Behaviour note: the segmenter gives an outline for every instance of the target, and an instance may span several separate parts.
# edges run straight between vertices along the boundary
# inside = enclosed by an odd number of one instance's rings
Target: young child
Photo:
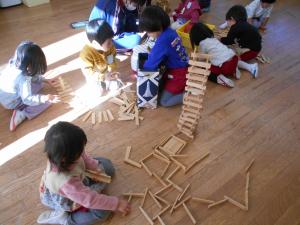
[[[170,28],[170,19],[163,9],[157,6],[149,6],[142,12],[140,20],[140,29],[147,32],[148,36],[157,39],[143,66],[143,70],[156,71],[163,65],[165,66],[167,71],[163,76],[164,83],[163,90],[160,97],[159,103],[163,106],[171,106],[182,103],[184,90],[186,81],[186,75],[188,67],[188,57],[179,37],[177,33]]]
[[[273,4],[277,1],[275,0],[253,0],[252,2],[245,7],[247,12],[247,14],[248,22],[257,28],[262,29],[260,30],[265,30],[271,14],[273,8]],[[218,26],[222,29],[224,29],[228,27],[228,23],[226,21],[225,23]]]
[[[265,30],[271,14],[273,8],[273,4],[277,1],[275,0],[254,0],[248,5],[246,7],[247,14],[248,18],[248,22],[254,26],[262,30]]]
[[[146,0],[98,0],[96,4],[93,8],[89,17],[89,21],[97,19],[105,20],[111,27],[115,35],[113,39],[114,44],[117,49],[131,49],[140,43],[141,37],[138,33],[138,27],[137,23],[138,19],[138,8],[145,4]]]
[[[11,118],[9,127],[10,131],[14,131],[18,125],[26,119],[32,119],[44,111],[53,103],[59,102],[58,96],[49,94],[45,95],[39,93],[43,86],[43,82],[51,83],[42,76],[47,71],[47,65],[45,56],[41,48],[36,44],[30,41],[23,41],[18,46],[13,57],[9,62],[7,67],[0,76],[0,102],[5,109],[13,109],[13,113]]]
[[[261,50],[262,46],[261,44],[262,40],[261,41],[261,36],[256,28],[247,22],[247,15],[246,11],[244,7],[239,5],[236,5],[229,9],[226,15],[226,20],[230,27],[227,37],[221,38],[221,42],[226,45],[230,45],[235,44],[236,40],[240,48],[244,49],[244,52],[239,56],[238,67],[246,70],[250,72],[255,79],[258,75],[258,63],[251,64],[245,63],[250,60],[255,59]]]
[[[171,28],[175,30],[177,29],[184,24],[189,20],[190,20],[190,26],[191,26],[196,23],[199,22],[199,19],[202,13],[201,10],[198,0],[181,0],[181,1],[178,6],[172,14],[174,21],[176,21],[171,24]]]
[[[233,88],[235,83],[226,76],[238,75],[235,77],[239,80],[240,76],[239,70],[236,74],[237,68],[238,58],[235,54],[232,49],[230,49],[219,41],[219,40],[215,38],[213,33],[205,24],[201,23],[196,23],[192,28],[190,32],[190,38],[193,49],[194,48],[199,45],[200,52],[211,55],[211,73],[208,78],[208,79],[221,85]]]
[[[85,171],[90,170],[97,173],[104,172],[109,176],[113,176],[115,170],[110,160],[105,158],[92,158],[85,153],[84,149],[87,142],[87,138],[83,130],[79,127],[67,122],[58,122],[47,131],[44,139],[45,143],[44,150],[48,158],[47,165],[41,180],[40,187],[40,197],[43,204],[52,209],[44,212],[38,217],[37,222],[41,224],[93,224],[105,221],[113,211],[120,212],[126,215],[130,210],[130,206],[128,202],[120,198],[114,196],[110,196],[100,193],[106,188],[106,184],[97,182],[85,176]]]
[[[90,44],[85,45],[80,54],[80,57],[82,61],[82,65],[81,67],[83,74],[90,89],[97,96],[101,96],[108,88],[109,90],[108,84],[112,84],[110,89],[116,89],[117,83],[111,81],[116,78],[116,72],[114,72],[116,68],[116,50],[113,44],[112,40],[114,33],[110,26],[105,20],[96,19],[89,22],[86,28],[86,33],[89,40]]]

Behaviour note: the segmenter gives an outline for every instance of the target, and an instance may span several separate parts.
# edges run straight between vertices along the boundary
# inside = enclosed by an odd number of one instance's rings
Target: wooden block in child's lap
[[[23,0],[23,2],[26,6],[31,7],[37,6],[43,4],[48,3],[51,1],[49,0]]]

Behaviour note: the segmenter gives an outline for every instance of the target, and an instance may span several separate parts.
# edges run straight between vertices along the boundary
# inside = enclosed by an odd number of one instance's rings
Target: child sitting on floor
[[[127,214],[130,210],[130,206],[128,202],[120,198],[114,196],[110,196],[100,193],[106,188],[106,184],[97,182],[85,176],[85,171],[90,170],[96,173],[104,172],[110,176],[114,175],[115,170],[110,160],[105,158],[92,158],[85,153],[84,149],[87,142],[87,138],[83,130],[79,127],[67,122],[58,122],[49,129],[44,137],[45,145],[44,150],[48,159],[46,169],[41,180],[40,189],[40,197],[43,204],[52,209],[44,212],[38,217],[37,222],[40,224],[92,224],[102,222],[108,219],[111,212],[115,211]]]
[[[261,41],[261,36],[256,28],[247,22],[247,15],[246,11],[244,7],[239,5],[236,5],[229,9],[226,15],[226,20],[230,27],[227,37],[221,38],[221,42],[226,45],[230,45],[235,44],[235,40],[241,49],[242,47],[243,51],[239,56],[238,67],[246,70],[250,72],[255,79],[258,75],[258,63],[250,64],[246,62],[250,60],[255,59],[261,50],[262,46],[261,44],[262,40]]]
[[[101,96],[105,91],[109,90],[113,90],[118,88],[118,82],[116,81],[117,75],[115,71],[116,67],[116,50],[113,44],[112,40],[114,33],[110,26],[105,20],[96,19],[89,22],[86,28],[86,33],[90,44],[85,45],[80,54],[80,57],[82,61],[82,65],[81,67],[82,71],[90,90],[97,96]]]
[[[177,29],[190,20],[190,27],[194,24],[198,22],[201,15],[202,14],[200,6],[198,2],[198,0],[181,0],[181,1],[178,6],[172,14],[174,21],[171,25],[171,28],[175,30]]]
[[[163,106],[171,106],[182,103],[186,81],[186,77],[188,66],[188,57],[182,43],[180,38],[176,32],[170,28],[170,19],[163,9],[157,6],[149,6],[142,12],[140,20],[140,29],[147,32],[148,36],[157,39],[145,62],[142,69],[150,71],[157,71],[161,65],[165,66],[167,71],[164,74],[162,78],[164,82],[163,90],[160,97],[159,103]]]
[[[226,76],[238,75],[236,77],[238,80],[240,77],[240,73],[237,69],[238,58],[235,54],[232,49],[230,49],[219,41],[218,39],[214,38],[213,32],[205,24],[201,23],[196,23],[192,28],[190,32],[190,38],[193,49],[199,46],[200,52],[211,55],[211,67],[210,69],[211,73],[208,78],[210,80],[221,85],[233,88],[235,83]]]
[[[45,95],[39,93],[43,86],[43,82],[51,83],[42,76],[47,71],[47,65],[45,56],[41,48],[36,44],[30,41],[23,41],[18,46],[13,57],[9,62],[7,67],[0,76],[0,102],[5,109],[13,109],[13,113],[11,118],[9,127],[10,131],[14,131],[19,124],[23,122],[26,118],[30,120],[37,116],[48,108],[53,103],[59,102],[58,96],[49,94]]]
[[[273,8],[273,4],[277,1],[275,0],[255,0],[246,6],[246,7],[248,22],[257,28],[262,29],[260,30],[265,30],[271,14]],[[224,29],[228,27],[228,23],[226,21],[225,23],[220,25],[220,29]]]

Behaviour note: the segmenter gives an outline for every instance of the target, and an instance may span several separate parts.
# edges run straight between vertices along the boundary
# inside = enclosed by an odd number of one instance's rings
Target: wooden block
[[[180,196],[178,200],[179,201],[180,201],[187,191],[190,186],[190,184],[188,184],[183,191]]]
[[[250,172],[247,172],[246,179],[246,185],[245,190],[249,190],[250,174]]]
[[[173,186],[170,184],[162,188],[153,194],[157,195],[161,193],[171,187]]]
[[[192,52],[191,55],[192,58],[203,59],[207,60],[211,58],[211,55],[197,52]]]
[[[199,115],[200,117],[200,109],[199,108],[195,108],[197,109],[187,106],[183,105],[182,109],[185,111],[187,111],[196,115]]]
[[[137,107],[136,105],[134,109],[135,111],[135,122],[138,127],[139,125],[139,112]]]
[[[120,106],[125,105],[125,102],[123,100],[116,97],[114,97],[109,100],[109,101]]]
[[[195,219],[188,208],[184,202],[183,205],[183,206],[186,212],[194,225],[195,224],[197,223]]]
[[[157,218],[161,225],[166,225],[160,216],[157,217]]]
[[[173,135],[171,135],[164,145],[160,145],[160,147],[158,147],[169,154],[175,154],[182,151],[183,148],[185,147],[186,143],[185,141]]]
[[[101,123],[102,121],[102,112],[98,112],[98,123]]]
[[[191,101],[197,103],[203,103],[203,96],[198,96],[192,95],[188,93],[185,93],[184,95],[184,99],[188,101]]]
[[[245,211],[249,210],[247,208],[247,207],[238,202],[231,198],[225,195],[224,198],[228,200],[228,202],[229,202],[239,208]]]
[[[180,202],[176,204],[177,205],[173,208],[175,209],[179,208],[179,207],[191,199],[191,196],[189,196],[187,197]],[[179,202],[179,199],[178,200]]]
[[[209,77],[205,76],[200,75],[200,76],[197,74],[192,73],[188,73],[187,76],[186,76],[188,80],[192,80],[196,81],[201,82],[204,84],[207,82],[208,78]]]
[[[204,108],[203,107],[201,103],[197,103],[190,101],[188,101],[184,99],[183,104],[189,107],[192,107],[198,109],[196,110],[200,110]]]
[[[157,205],[161,210],[163,208],[159,201],[155,198],[154,194],[150,191],[149,190],[149,194],[153,200]]]
[[[172,214],[178,201],[179,196],[180,198],[181,193],[176,197],[175,201],[174,201],[170,211],[170,214]]]
[[[129,121],[134,120],[134,117],[130,116],[123,115],[117,119],[119,120],[117,121]]]
[[[177,158],[185,158],[189,156],[186,154],[173,154],[175,155],[170,155],[170,157]]]
[[[211,200],[205,199],[195,197],[191,197],[193,198],[190,200],[192,200],[203,203],[207,204],[211,204],[215,203],[215,202]]]
[[[161,175],[162,178],[166,173],[171,164],[171,162],[169,162],[166,166]]]
[[[109,120],[112,121],[114,120],[114,118],[110,110],[106,110]]]
[[[198,163],[200,162],[210,155],[210,152],[207,153],[197,160],[192,163],[184,172],[185,174]]]
[[[182,115],[181,114],[180,118],[179,118],[182,123],[183,123],[187,122],[191,124],[196,125],[198,124],[198,120],[193,118],[192,119],[187,117],[185,117]]]
[[[132,103],[131,103],[126,111],[126,113],[131,113],[133,110],[134,112],[135,102],[134,102]]]
[[[144,162],[149,158],[153,156],[153,153],[151,153],[147,155],[138,162],[141,162],[139,163]]]
[[[191,132],[195,130],[197,125],[197,123],[191,123],[187,121],[181,120],[181,118],[178,122],[178,126],[179,125],[182,127],[184,127],[191,131]]]
[[[171,179],[180,169],[181,168],[178,164],[174,171],[171,172],[167,178],[167,179]]]
[[[197,67],[202,67],[203,68],[210,69],[211,65],[211,64],[203,62],[193,60],[189,60],[189,65]]]
[[[128,193],[123,193],[123,196],[128,196],[139,197],[143,198],[144,197],[144,193],[140,193],[130,192],[126,192]]]
[[[205,85],[194,82],[188,80],[186,83],[186,85],[191,87],[199,89],[205,91],[206,90],[206,86]]]
[[[139,208],[142,213],[148,222],[149,224],[154,225],[154,223],[146,212],[145,210],[144,212],[144,210],[140,205]]]
[[[92,111],[88,111],[82,121],[85,122],[86,122],[91,115],[92,113]]]
[[[96,123],[96,115],[94,111],[92,114],[92,124],[95,125]]]
[[[166,180],[176,189],[180,192],[184,191],[183,190],[180,186],[174,183],[174,182],[167,178]]]
[[[161,152],[159,149],[155,149],[154,152],[155,153],[158,155],[159,155],[167,160],[171,161],[170,160],[169,157]]]
[[[245,206],[248,211],[249,205],[249,191],[247,190],[245,190]]]
[[[120,107],[120,112],[123,113],[127,112],[128,114],[131,110],[128,112],[128,109],[132,109],[130,108],[135,105],[135,102],[132,102],[132,103],[122,108],[122,110]]]
[[[139,206],[143,207],[146,199],[147,194],[148,194],[149,189],[150,188],[146,187],[143,198],[142,197],[141,205]]]
[[[217,202],[213,203],[209,205],[208,204],[208,208],[214,207],[224,203],[228,201],[227,199],[222,199],[224,200],[221,200]]]
[[[58,79],[61,87],[64,91],[65,88],[65,85],[63,80],[62,77],[60,77]]]
[[[246,173],[250,170],[255,160],[256,159],[252,159],[248,166],[246,167],[245,172]]]
[[[181,168],[185,171],[187,169],[185,165],[180,162],[176,159],[172,157],[171,158],[171,159],[177,166]]]
[[[101,112],[103,113],[103,117],[105,122],[108,122],[108,117],[106,111]]]
[[[167,185],[155,172],[152,172],[153,176],[164,186],[168,186]]]
[[[127,200],[129,204],[131,202],[132,198],[131,194],[129,197],[128,195],[128,200]]]
[[[106,175],[101,175],[101,173],[96,174],[94,173],[88,172],[90,171],[85,171],[84,175],[85,173],[85,177],[86,176],[98,182],[109,183],[111,183],[111,177]]]
[[[157,195],[154,195],[155,197],[156,198],[163,203],[167,205],[171,205],[170,204],[168,201],[161,197]]]
[[[163,157],[162,156],[155,153],[153,153],[153,156],[158,159],[168,164],[170,163],[170,160]]]
[[[140,162],[141,165],[145,170],[148,174],[150,176],[154,175],[153,174],[147,166],[142,162]]]
[[[188,68],[188,72],[191,73],[198,74],[204,76],[209,76],[210,74],[210,70],[208,70],[192,66]]]
[[[131,146],[127,146],[125,156],[126,161],[128,159],[129,159],[131,151]]]
[[[141,164],[130,159],[126,159],[128,160],[124,160],[124,162],[130,165],[134,166],[138,168],[142,168],[142,165]]]
[[[185,91],[189,92],[194,95],[203,95],[206,93],[202,90],[201,90],[194,88],[186,86],[185,89]]]
[[[156,220],[159,216],[163,215],[171,206],[169,205],[167,205],[164,209],[159,212],[156,216],[154,216],[152,220]]]

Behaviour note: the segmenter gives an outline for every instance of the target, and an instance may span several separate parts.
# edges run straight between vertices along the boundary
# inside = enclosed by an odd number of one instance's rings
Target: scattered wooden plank
[[[140,205],[139,208],[142,213],[148,222],[149,224],[154,225],[154,223],[147,213],[146,212]]]
[[[255,159],[252,159],[248,166],[246,167],[245,172],[246,173],[249,171],[254,163]]]
[[[114,120],[114,118],[110,110],[108,110],[110,109],[106,110],[109,120],[112,121]]]
[[[246,211],[248,210],[247,207],[238,202],[231,198],[225,195],[224,198],[225,199],[227,199],[230,203],[243,210]]]
[[[208,204],[208,208],[211,208],[222,204],[228,201],[227,199],[222,199],[224,200],[221,200],[217,202],[213,203],[209,205]]]
[[[203,160],[210,155],[210,152],[207,153],[203,156],[197,160],[192,163],[191,164],[186,170],[184,170],[185,175],[191,168],[192,168],[197,164],[201,162]]]
[[[192,200],[203,203],[208,204],[212,204],[216,202],[211,200],[205,199],[204,199],[196,197],[192,197],[192,199],[190,200]]]
[[[183,206],[186,212],[191,220],[193,224],[196,224],[197,222],[192,214],[184,202],[183,205]]]
[[[86,122],[91,115],[92,113],[92,111],[88,111],[82,121],[85,122]]]

